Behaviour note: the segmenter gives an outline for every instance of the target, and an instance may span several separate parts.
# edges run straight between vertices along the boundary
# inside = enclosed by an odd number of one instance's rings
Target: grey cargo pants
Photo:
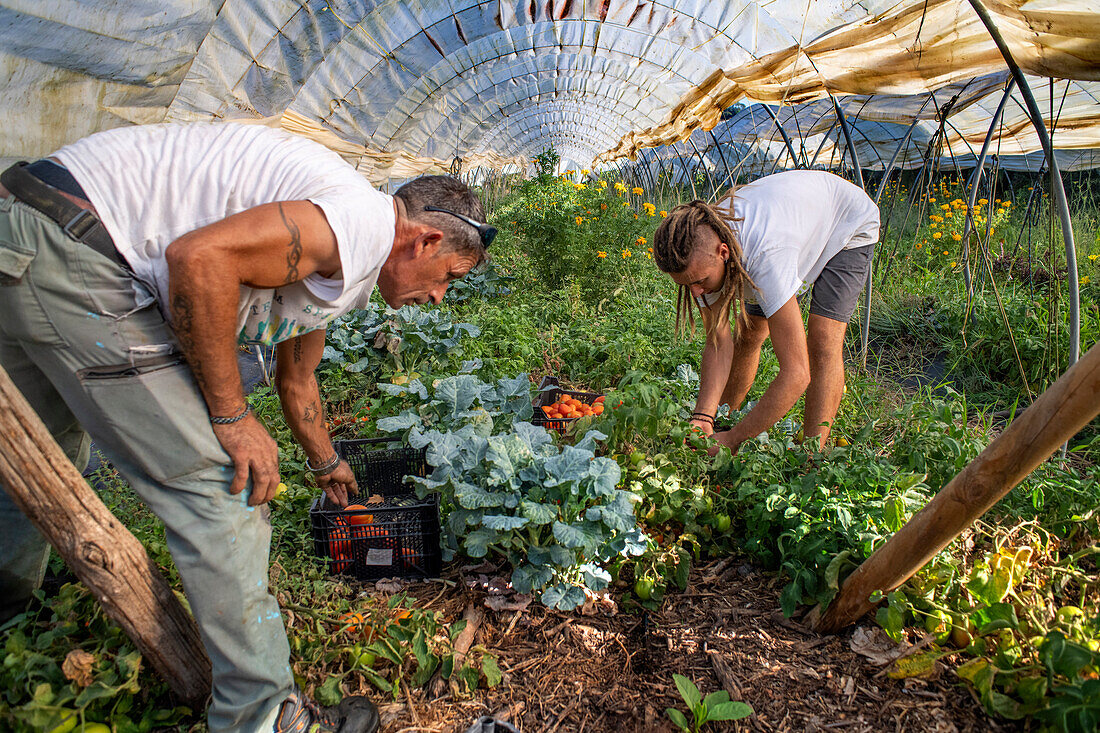
[[[213,667],[213,697],[207,714],[210,731],[254,731],[293,689],[287,638],[277,603],[267,585],[271,527],[267,509],[247,506],[249,489],[234,497],[227,492],[234,468],[210,428],[205,404],[173,334],[148,290],[113,262],[65,234],[60,226],[11,197],[0,200],[0,362],[68,455],[82,469],[88,460],[88,433],[143,500],[165,524],[168,544]],[[0,495],[0,617],[20,612],[42,580],[50,546],[4,493]]]

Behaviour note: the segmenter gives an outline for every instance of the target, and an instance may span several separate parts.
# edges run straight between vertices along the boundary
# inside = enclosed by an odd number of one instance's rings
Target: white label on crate
[[[378,566],[393,565],[393,550],[384,548],[380,549],[376,548],[368,550],[365,560],[366,565]]]

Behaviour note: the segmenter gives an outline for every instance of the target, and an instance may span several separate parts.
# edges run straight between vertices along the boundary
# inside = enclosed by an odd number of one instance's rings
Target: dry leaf
[[[909,644],[897,644],[893,641],[880,629],[876,627],[871,629],[860,627],[854,631],[849,647],[855,652],[865,657],[875,665],[884,666],[904,655],[909,648]]]
[[[93,678],[91,671],[92,667],[95,662],[95,657],[91,654],[80,649],[74,649],[68,653],[62,664],[62,671],[66,678],[74,682],[80,687],[84,688],[92,684]]]
[[[393,594],[401,591],[406,586],[407,582],[399,578],[388,578],[379,580],[375,584],[376,589],[380,592]]]
[[[502,595],[491,595],[486,598],[484,602],[485,606],[497,612],[508,611],[522,611],[526,610],[534,598],[530,595],[520,594],[515,594],[510,596]]]

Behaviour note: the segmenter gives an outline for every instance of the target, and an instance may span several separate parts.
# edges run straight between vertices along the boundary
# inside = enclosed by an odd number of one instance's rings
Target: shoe
[[[274,726],[274,733],[375,733],[379,727],[379,715],[376,707],[368,698],[361,696],[346,696],[339,705],[331,707],[322,707],[296,688],[280,706]]]

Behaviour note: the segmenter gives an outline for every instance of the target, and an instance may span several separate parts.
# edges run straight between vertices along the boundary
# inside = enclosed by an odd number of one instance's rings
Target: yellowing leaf
[[[938,675],[937,662],[944,653],[935,651],[928,651],[899,659],[895,661],[888,672],[888,676],[893,679],[902,679],[913,678],[930,679]]]

